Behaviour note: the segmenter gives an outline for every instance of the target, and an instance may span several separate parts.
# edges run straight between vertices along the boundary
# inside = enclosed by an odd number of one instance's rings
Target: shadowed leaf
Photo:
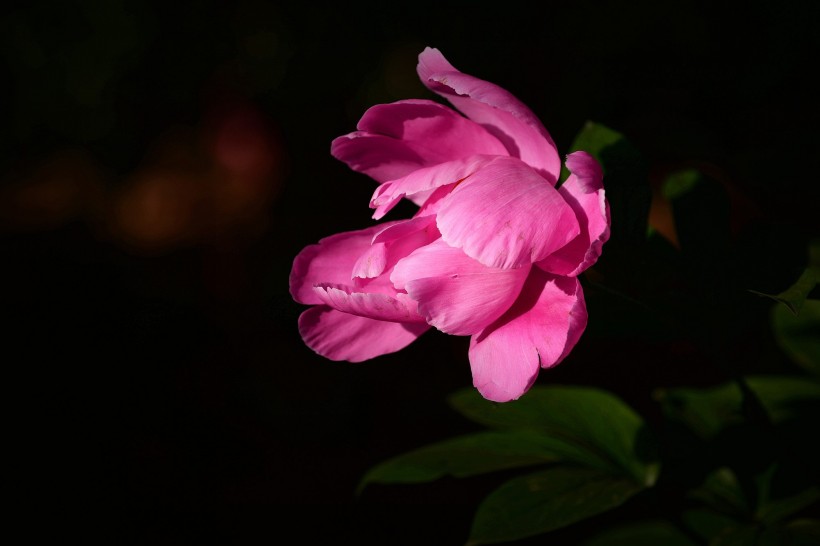
[[[782,521],[803,509],[815,504],[820,498],[820,488],[816,487],[810,487],[797,494],[785,498],[767,502],[758,510],[758,517],[766,523],[773,523]]]
[[[728,383],[719,386],[703,389],[692,389],[682,388],[656,391],[655,395],[662,405],[665,414],[671,419],[685,424],[702,439],[710,439],[726,428],[743,422],[742,407],[742,394],[735,383]],[[752,376],[747,378],[748,385],[761,401],[773,423],[780,423],[803,414],[807,404],[817,404],[820,399],[820,383],[811,379],[785,376]]]
[[[359,486],[359,492],[369,483],[416,483],[432,481],[448,475],[458,478],[513,468],[548,463],[568,458],[572,459],[579,458],[576,447],[559,439],[548,437],[530,430],[508,430],[483,432],[456,437],[422,447],[388,460],[376,466],[365,475]]]
[[[814,240],[809,242],[808,247],[808,264],[794,284],[785,290],[779,293],[774,295],[751,290],[752,292],[762,296],[770,298],[785,305],[795,316],[799,315],[804,304],[820,282],[820,240]]]
[[[643,489],[640,485],[629,480],[616,478],[588,469],[561,466],[508,481],[488,496],[479,507],[472,526],[469,544],[485,544],[516,540],[551,531],[615,508]]]
[[[750,291],[756,294],[770,298],[785,305],[793,315],[799,315],[803,306],[806,301],[808,296],[820,281],[820,267],[816,266],[808,266],[802,273],[796,282],[790,287],[779,294],[773,295],[751,290]]]
[[[807,300],[803,305],[800,314],[796,316],[785,307],[778,305],[773,307],[771,320],[776,340],[785,353],[798,365],[810,372],[820,376],[820,300]]]
[[[820,544],[820,520],[814,519],[801,519],[793,521],[786,525],[790,540],[788,546],[808,546]]]
[[[721,513],[730,514],[738,518],[746,517],[751,514],[751,510],[741,488],[736,475],[730,468],[721,467],[710,474],[702,485],[689,492],[691,497],[700,501]]]
[[[698,543],[689,538],[672,524],[662,520],[650,520],[641,522],[621,525],[598,534],[588,540],[583,542],[581,546],[698,546]]]
[[[581,463],[612,473],[623,473],[648,486],[652,485],[657,477],[656,444],[640,416],[618,398],[608,392],[594,388],[567,386],[535,386],[522,399],[502,404],[489,403],[472,389],[465,389],[451,396],[449,400],[454,408],[467,418],[490,427],[504,429],[511,428],[537,430],[548,436],[562,439],[589,454]],[[600,460],[605,464],[595,464]]]
[[[681,523],[687,528],[702,539],[699,543],[706,543],[710,538],[718,536],[725,529],[736,526],[738,524],[737,520],[726,515],[712,510],[698,508],[698,509],[685,510],[681,515]]]

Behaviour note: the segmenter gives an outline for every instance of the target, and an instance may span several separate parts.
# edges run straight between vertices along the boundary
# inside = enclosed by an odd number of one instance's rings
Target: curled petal
[[[540,261],[578,235],[580,230],[575,213],[555,188],[520,160],[507,157],[498,157],[471,176],[443,199],[437,213],[437,225],[445,242],[461,249],[469,256],[489,267],[509,269]]]
[[[441,186],[428,195],[415,214],[416,217],[427,216],[432,216],[436,215],[444,199],[458,184],[453,184],[449,185]]]
[[[561,275],[576,276],[595,263],[601,254],[604,243],[610,238],[610,212],[603,185],[603,172],[598,162],[589,154],[580,150],[567,156],[566,164],[571,173],[567,180],[560,186],[559,191],[575,212],[582,232],[565,246],[536,264],[546,271]]]
[[[418,314],[416,302],[409,298],[403,293],[386,294],[379,292],[358,292],[355,288],[344,285],[333,285],[321,284],[314,287],[314,291],[321,302],[337,310],[353,315],[361,316],[378,320],[400,322],[424,322],[423,318]]]
[[[398,179],[418,169],[475,154],[507,155],[506,148],[494,137],[478,124],[465,118],[446,106],[427,100],[404,100],[388,104],[376,105],[368,110],[360,120],[357,131],[335,139],[331,146],[331,154],[354,170],[368,175],[380,182]]]
[[[460,72],[448,62],[438,49],[427,47],[419,56],[417,71],[423,84],[448,100],[469,118],[484,127],[504,144],[509,154],[527,163],[553,184],[557,181],[561,165],[557,149],[548,132],[531,110],[509,92],[494,84]]]
[[[403,242],[408,238],[420,237],[421,241],[430,242],[438,236],[437,229],[435,225],[435,219],[430,217],[419,217],[408,220],[393,222],[388,224],[373,237],[373,244],[379,243],[394,244],[398,242]]]
[[[395,223],[378,224],[362,230],[340,233],[321,239],[318,244],[309,245],[300,252],[294,260],[289,277],[290,292],[295,301],[304,304],[318,304],[322,302],[313,290],[314,285],[321,283],[348,284],[353,276],[353,268],[362,254],[369,250],[373,237],[381,231]]]
[[[395,287],[405,289],[410,298],[418,302],[418,311],[429,324],[446,333],[454,335],[469,335],[479,332],[504,313],[515,300],[527,276],[529,267],[505,270],[486,267],[463,253],[460,249],[451,247],[439,240],[417,250],[397,263],[390,277]]]
[[[577,278],[554,276],[533,267],[519,298],[507,313],[482,332],[472,337],[469,352],[474,385],[485,398],[499,402],[517,399],[532,386],[540,368],[549,368],[559,363],[577,343],[587,324],[587,314],[581,286]]]
[[[362,254],[354,265],[353,270],[353,276],[360,278],[374,278],[382,274],[387,265],[387,245],[384,243],[377,243],[372,245]]]
[[[426,197],[430,195],[432,191],[443,186],[455,184],[465,179],[498,156],[482,155],[475,155],[424,168],[419,169],[399,179],[387,182],[379,186],[375,191],[371,200],[370,207],[376,209],[373,218],[380,219],[400,201],[403,196],[412,197],[422,194]]]
[[[401,350],[430,328],[426,323],[404,323],[388,322],[347,314],[323,305],[318,305],[310,308],[301,314],[298,321],[299,332],[307,346],[320,355],[335,361],[359,362]]]
[[[394,223],[382,230],[373,237],[372,245],[359,258],[353,268],[353,276],[360,278],[375,278],[391,268],[402,258],[406,256],[416,249],[440,237],[435,221],[434,216],[424,216]]]

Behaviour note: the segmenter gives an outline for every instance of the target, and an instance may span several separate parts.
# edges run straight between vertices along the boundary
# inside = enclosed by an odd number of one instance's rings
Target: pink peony
[[[328,359],[359,362],[402,349],[432,327],[450,335],[471,336],[469,356],[474,386],[489,400],[503,402],[519,398],[533,384],[540,368],[554,367],[572,350],[586,327],[587,311],[578,275],[596,261],[609,234],[609,210],[602,184],[603,173],[598,163],[584,151],[567,155],[568,180],[556,188],[562,162],[546,129],[526,106],[500,87],[456,70],[437,49],[427,48],[420,54],[417,71],[424,85],[445,98],[464,115],[430,100],[406,100],[371,107],[363,116],[356,131],[332,141],[332,155],[379,182],[370,204],[378,221],[403,197],[420,206],[413,218],[374,225],[366,229],[333,235],[305,248],[295,259],[290,277],[290,291],[295,301],[312,306],[299,317],[299,330],[307,346]]]

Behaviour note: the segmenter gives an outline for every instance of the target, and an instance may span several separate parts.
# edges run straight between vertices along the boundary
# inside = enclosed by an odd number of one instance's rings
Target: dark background
[[[407,98],[433,98],[415,77],[416,56],[427,45],[439,48],[457,68],[510,89],[542,119],[563,154],[588,118],[623,132],[643,153],[653,176],[694,164],[709,170],[732,191],[736,232],[781,239],[785,247],[817,232],[817,90],[808,82],[816,70],[818,9],[811,3],[746,3],[736,10],[693,1],[613,3],[551,2],[538,9],[482,9],[471,3],[431,10],[403,3],[329,9],[258,1],[157,3],[144,1],[33,2],[4,10],[0,31],[3,59],[0,210],[5,275],[2,306],[8,317],[6,353],[10,470],[16,504],[39,521],[27,531],[102,540],[113,544],[292,543],[348,539],[356,543],[463,544],[473,511],[498,479],[446,480],[426,486],[372,487],[355,498],[355,484],[372,464],[426,443],[475,429],[446,406],[446,395],[471,384],[465,339],[430,332],[402,352],[355,365],[326,361],[303,346],[295,326],[301,308],[286,291],[290,263],[300,249],[326,235],[371,224],[367,203],[374,183],[329,156],[330,140],[352,130],[367,106]],[[653,387],[716,382],[725,378],[698,360],[685,343],[648,344],[640,335],[608,336],[590,331],[563,365],[540,376],[539,383],[563,382],[609,387],[652,419],[658,416],[650,395]],[[614,519],[604,516],[554,536],[568,545]],[[772,349],[765,338],[749,342],[748,352]],[[752,269],[775,258],[761,254],[746,265]],[[627,505],[619,518],[641,510]]]

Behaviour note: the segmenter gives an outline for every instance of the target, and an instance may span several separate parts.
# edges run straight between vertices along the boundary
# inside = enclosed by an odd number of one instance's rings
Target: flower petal
[[[406,256],[416,249],[440,237],[435,221],[434,216],[423,216],[404,221],[400,221],[392,224],[375,235],[370,248],[361,255],[353,268],[353,276],[364,279],[377,277],[394,266],[398,260]]]
[[[610,238],[610,212],[603,185],[603,173],[600,165],[589,153],[578,151],[567,156],[566,164],[571,173],[567,180],[560,186],[559,191],[575,212],[582,232],[568,244],[536,264],[546,271],[561,275],[576,276],[595,263],[601,254],[604,243]]]
[[[404,293],[398,293],[386,294],[382,292],[361,292],[352,287],[344,285],[337,285],[321,284],[314,287],[314,291],[321,302],[339,311],[350,314],[380,320],[398,322],[424,322],[423,318],[417,313],[417,304]]]
[[[429,216],[433,216],[437,214],[444,198],[455,188],[457,184],[452,184],[450,185],[440,186],[426,197],[423,203],[420,204],[419,210],[415,213],[414,217]]]
[[[506,148],[494,137],[478,124],[465,118],[446,106],[427,100],[404,100],[392,103],[377,105],[368,109],[357,126],[358,131],[336,138],[331,144],[331,154],[354,170],[368,175],[380,182],[398,179],[420,168],[475,154],[506,155]]]
[[[381,321],[347,314],[322,305],[312,307],[301,314],[298,321],[299,332],[306,344],[315,352],[331,360],[340,361],[359,362],[401,350],[430,328],[426,323],[398,323]]]
[[[479,334],[472,337],[469,352],[474,385],[485,398],[499,402],[517,399],[531,387],[535,380],[540,367],[549,368],[559,363],[577,343],[587,324],[587,314],[581,286],[577,278],[554,276],[533,267],[519,298],[505,315]]]
[[[371,200],[370,207],[376,209],[373,218],[380,219],[400,201],[402,197],[406,196],[410,198],[419,194],[430,195],[432,191],[443,186],[457,183],[468,177],[498,156],[484,155],[475,155],[416,170],[402,178],[384,183],[376,189]]]
[[[345,284],[351,282],[353,268],[362,254],[370,249],[371,241],[376,234],[396,223],[392,222],[375,225],[362,230],[339,233],[322,239],[318,243],[305,247],[294,259],[289,278],[290,292],[294,300],[303,304],[318,304],[322,302],[313,291],[313,286],[320,283]]]
[[[553,186],[519,159],[499,157],[468,178],[443,199],[437,214],[437,224],[444,240],[450,245],[463,249],[466,254],[487,266],[508,269],[539,261],[567,243],[581,232],[574,212]]]
[[[419,236],[426,242],[430,242],[439,236],[435,223],[435,219],[431,217],[416,217],[416,218],[383,224],[385,227],[376,234],[373,239],[373,243],[384,243],[392,245],[398,242],[402,242],[409,237],[412,238]]]
[[[353,267],[353,276],[360,278],[374,278],[382,274],[387,267],[387,245],[384,243],[374,243],[359,258]]]
[[[511,156],[519,158],[531,166],[554,185],[557,181],[561,166],[560,158],[555,145],[546,129],[530,109],[509,92],[494,84],[460,72],[450,64],[438,49],[427,47],[419,56],[417,71],[423,84],[448,100],[458,109],[471,119],[484,127],[504,144]]]
[[[432,325],[443,332],[454,335],[469,335],[479,332],[504,313],[515,300],[527,276],[529,267],[507,270],[488,268],[466,255],[460,250],[438,240],[417,250],[398,262],[390,276],[395,287],[406,290],[410,298],[418,302],[418,312]]]

